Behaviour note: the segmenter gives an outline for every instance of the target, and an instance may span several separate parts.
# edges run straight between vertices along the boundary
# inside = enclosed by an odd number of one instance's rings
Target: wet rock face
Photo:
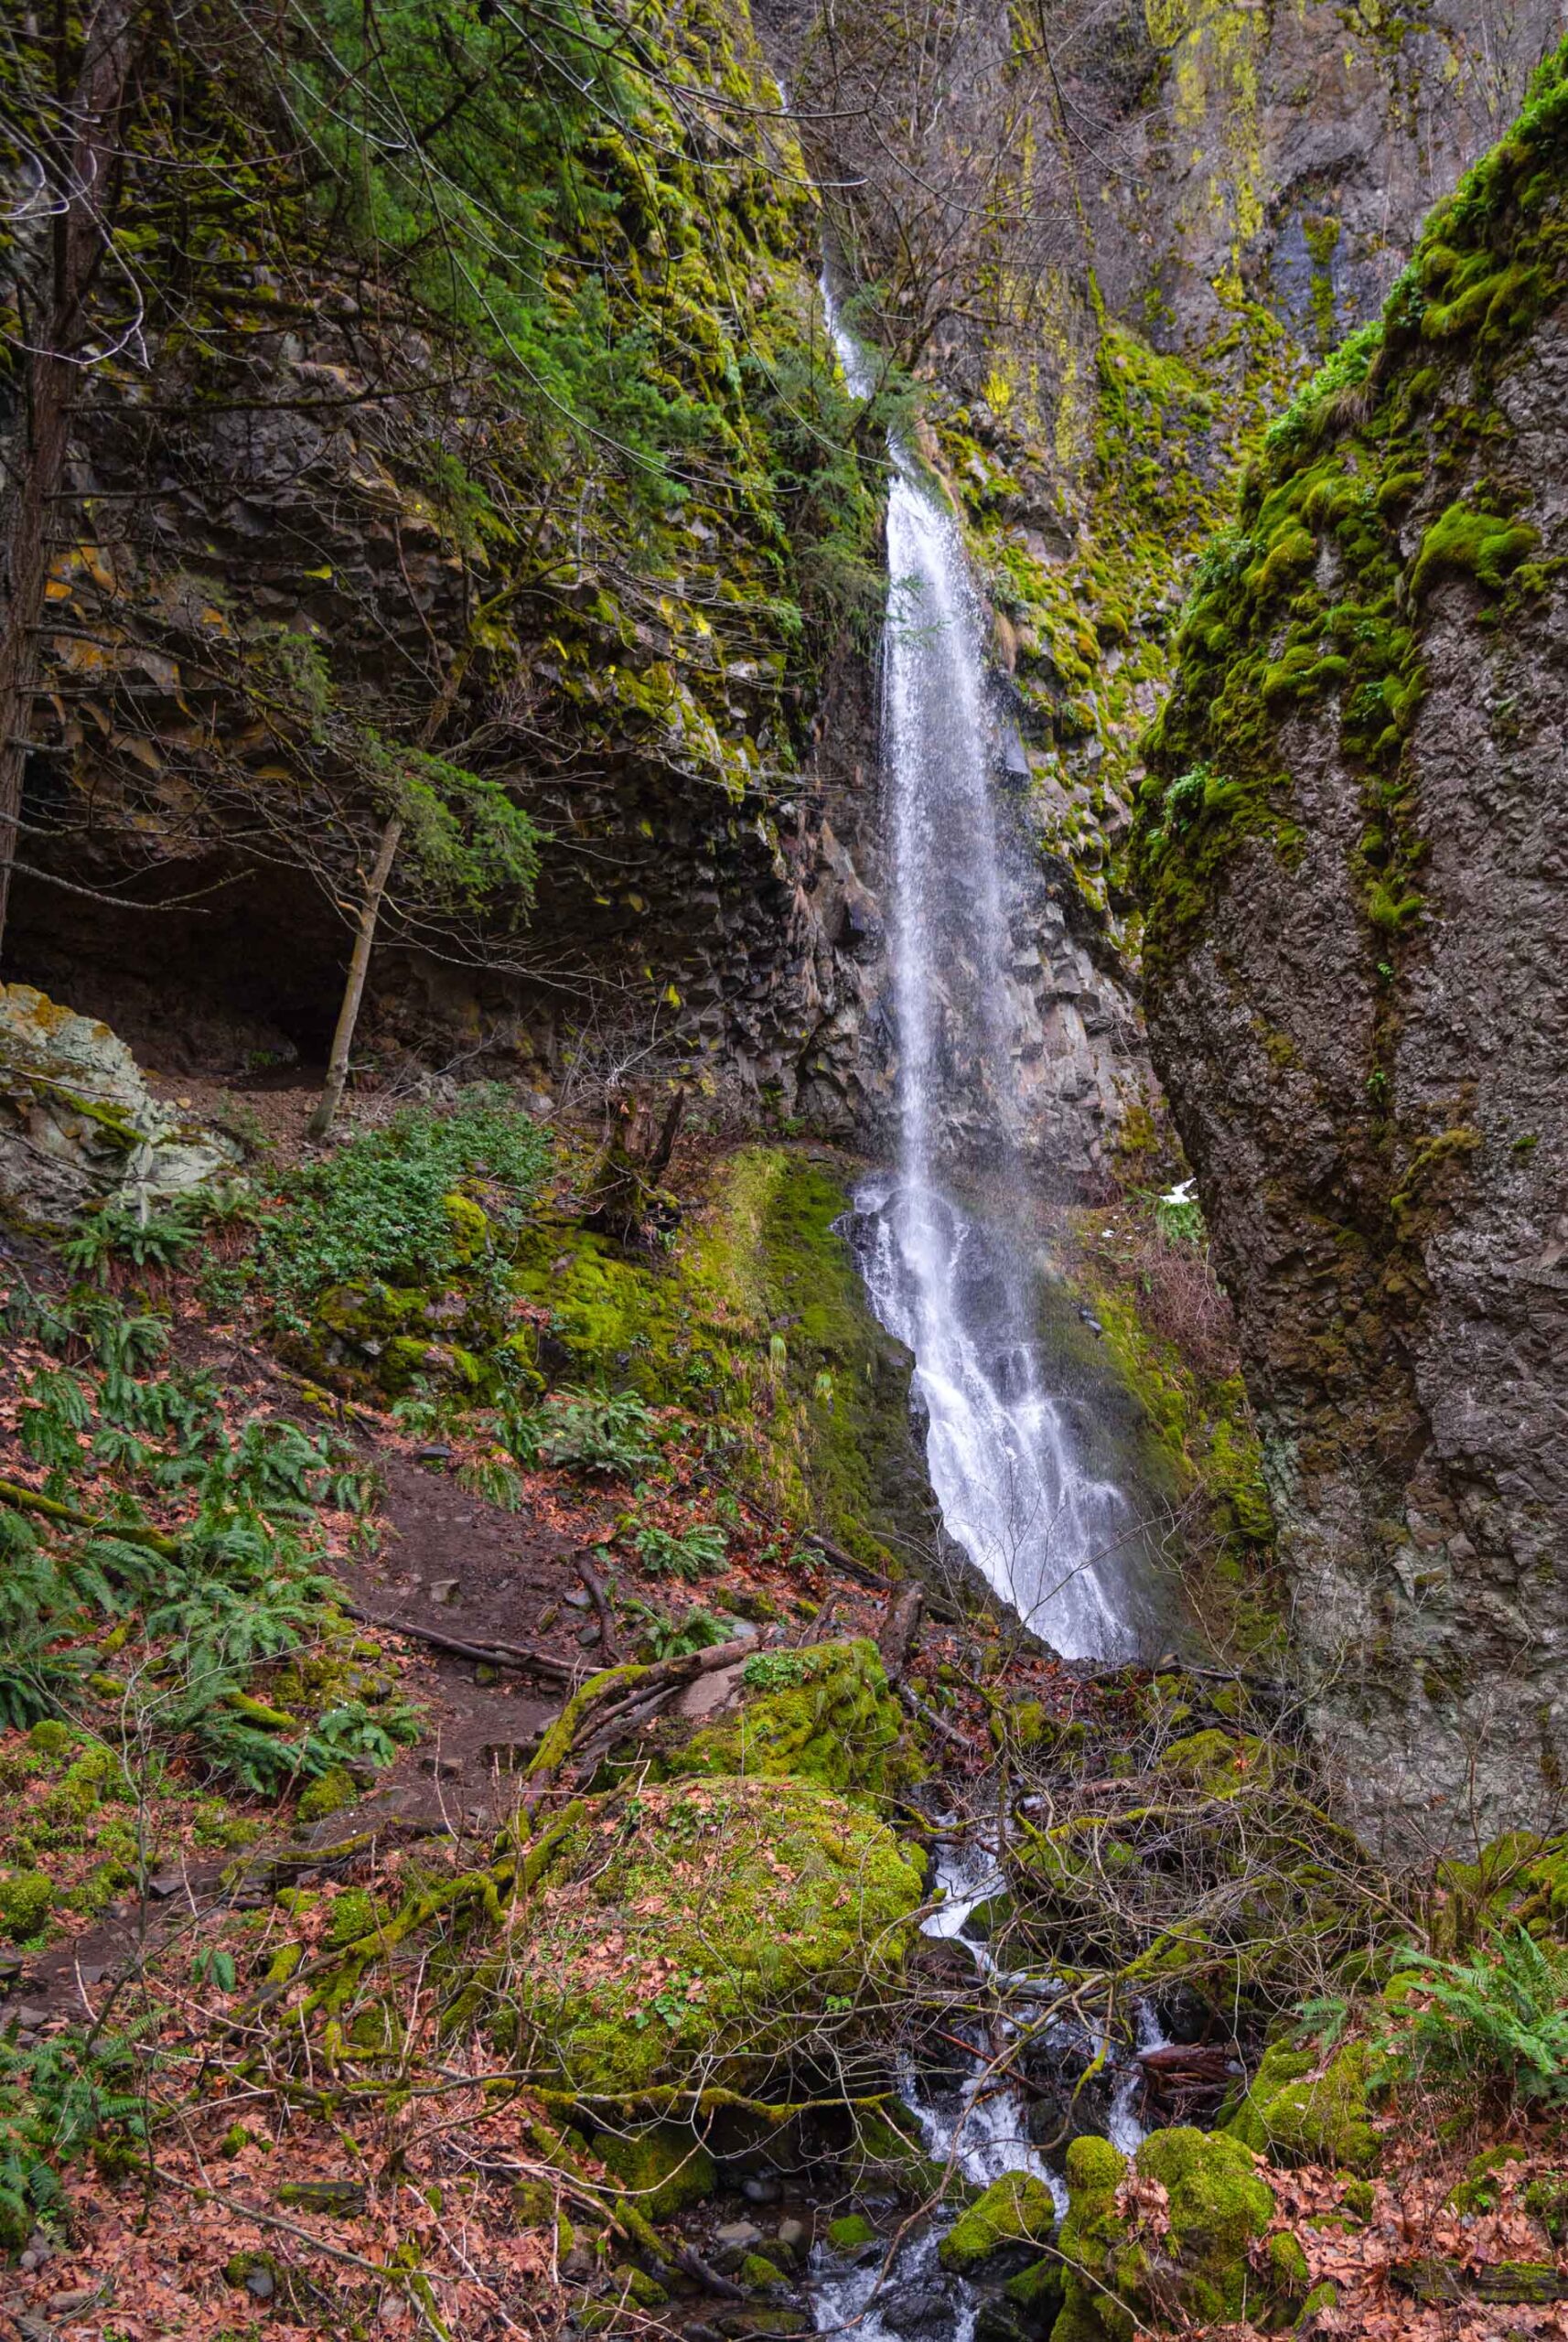
[[[1260,728],[1257,707],[1282,701],[1249,661],[1279,660],[1286,634],[1257,569],[1216,666],[1189,651],[1161,764],[1220,776],[1239,795],[1198,813],[1182,840],[1157,804],[1144,836],[1151,897],[1150,1027],[1239,1316],[1287,1562],[1296,1580],[1295,1632],[1333,1775],[1367,1835],[1409,1853],[1559,1815],[1568,1752],[1568,972],[1562,948],[1568,901],[1568,596],[1553,565],[1568,539],[1568,342],[1562,259],[1537,236],[1538,204],[1568,177],[1568,111],[1560,66],[1535,134],[1506,141],[1473,191],[1434,220],[1356,422],[1274,463],[1243,523],[1319,485],[1310,547],[1287,586],[1306,659],[1317,621],[1306,604],[1388,612],[1383,656],[1420,686],[1377,740],[1357,727],[1376,684],[1346,661]],[[1458,267],[1488,287],[1532,277],[1532,304],[1448,334],[1447,273]],[[1396,474],[1376,541],[1322,519],[1348,479],[1366,510]]]

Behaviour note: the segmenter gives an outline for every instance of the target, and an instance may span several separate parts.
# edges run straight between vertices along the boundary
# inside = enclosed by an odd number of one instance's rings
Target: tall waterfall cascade
[[[928,1419],[928,1467],[946,1531],[1024,1620],[1068,1658],[1129,1656],[1138,1642],[1127,1599],[1137,1528],[1126,1496],[1087,1465],[1040,1342],[1038,1272],[1032,1243],[1003,1213],[983,1215],[958,1199],[961,1174],[983,1158],[994,1190],[1016,1169],[1022,1114],[1012,1047],[1017,1022],[1005,883],[1006,840],[991,790],[998,743],[987,699],[983,618],[955,519],[908,449],[893,437],[887,522],[888,601],[884,658],[882,756],[889,855],[888,915],[898,1138],[897,1176],[866,1183],[856,1197],[858,1250],[870,1296],[881,1322],[914,1353],[916,1393]],[[824,275],[823,306],[849,388],[862,397],[874,390],[866,356],[843,323]]]

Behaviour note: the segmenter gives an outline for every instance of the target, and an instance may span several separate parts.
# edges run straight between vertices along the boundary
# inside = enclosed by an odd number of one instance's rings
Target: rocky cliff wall
[[[873,8],[839,6],[829,20],[768,5],[758,20],[801,105],[822,109],[802,133],[828,194],[829,232],[868,283],[867,322],[926,379],[927,453],[963,515],[994,625],[999,789],[1015,832],[1011,904],[1026,1015],[1021,1087],[1031,1100],[1036,1175],[1058,1190],[1090,1191],[1133,1106],[1156,1099],[1138,1005],[1139,915],[1126,860],[1144,733],[1170,682],[1172,633],[1201,546],[1229,513],[1239,473],[1293,388],[1346,332],[1373,316],[1412,247],[1425,212],[1510,117],[1557,19],[1539,0],[1503,19],[1467,0],[1412,15],[1378,8],[1122,5],[1109,13],[1061,6],[997,18],[936,0],[921,13],[919,41]],[[885,1098],[875,1024],[869,1027],[872,1112]]]
[[[1277,424],[1242,496],[1240,528],[1210,545],[1179,635],[1179,685],[1160,725],[1138,819],[1151,1032],[1240,1319],[1317,1725],[1364,1826],[1406,1848],[1561,1818],[1568,1744],[1568,1124],[1562,1075],[1568,1038],[1568,768],[1564,761],[1568,418],[1568,57],[1558,54],[1508,135],[1434,213],[1379,324],[1351,341]]]
[[[146,313],[121,355],[87,371],[60,507],[6,969],[113,1017],[164,1062],[324,1055],[386,761],[433,749],[506,789],[544,833],[531,918],[390,919],[373,965],[364,1051],[517,1075],[538,1088],[683,1070],[754,1119],[802,1113],[841,1131],[854,1120],[861,999],[855,841],[875,821],[872,646],[879,596],[877,420],[857,424],[821,328],[818,227],[808,178],[746,21],[693,1],[649,17],[575,125],[569,75],[538,108],[528,73],[511,96],[521,184],[493,235],[523,234],[550,263],[537,340],[509,371],[473,314],[447,315],[305,169],[255,45],[267,32],[240,0],[209,0],[174,48],[156,11],[136,11],[139,81],[127,143]],[[555,374],[583,341],[606,347],[602,413],[570,424]],[[490,11],[462,29],[472,85],[512,70]],[[392,46],[431,39],[429,88],[452,68],[435,12],[400,16]],[[177,82],[188,124],[176,169],[158,144],[160,111]],[[25,300],[27,251],[0,241],[0,304]],[[20,446],[22,380],[0,367],[0,432]],[[831,689],[836,747],[818,774],[813,746]],[[661,465],[626,446],[641,428],[663,442]],[[400,66],[416,90],[424,70],[415,47]]]

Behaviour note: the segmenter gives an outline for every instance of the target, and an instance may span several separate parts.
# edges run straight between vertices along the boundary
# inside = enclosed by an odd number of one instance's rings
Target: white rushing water
[[[864,1220],[861,1263],[878,1319],[914,1353],[916,1390],[927,1417],[929,1472],[945,1527],[1000,1595],[1066,1657],[1130,1656],[1138,1641],[1122,1593],[1134,1522],[1122,1490],[1087,1469],[1073,1441],[1069,1414],[1050,1387],[1037,1329],[1036,1270],[1028,1245],[962,1208],[950,1193],[955,1133],[1004,1173],[1020,1127],[1004,860],[992,793],[993,731],[986,701],[983,618],[957,524],[941,496],[895,437],[887,518],[889,592],[885,658],[883,752],[890,859],[889,935],[897,1047],[897,1178],[868,1184],[854,1199]],[[825,311],[850,390],[865,397],[875,388],[865,355],[839,319],[824,276]]]

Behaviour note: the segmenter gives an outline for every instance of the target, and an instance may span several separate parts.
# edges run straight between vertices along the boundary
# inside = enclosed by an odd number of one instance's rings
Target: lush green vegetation
[[[382,1280],[390,1284],[438,1286],[445,1279],[476,1273],[499,1278],[535,1196],[551,1154],[547,1135],[496,1092],[469,1092],[450,1113],[404,1110],[383,1128],[362,1130],[322,1159],[305,1166],[293,1176],[286,1201],[265,1219],[255,1251],[255,1271],[263,1288],[305,1325],[312,1304],[331,1285]]]
[[[167,1325],[90,1287],[53,1299],[16,1287],[5,1314],[8,1332],[38,1344],[51,1359],[20,1379],[17,1436],[24,1454],[47,1473],[40,1495],[5,1483],[0,1519],[0,1715],[14,1727],[99,1711],[124,1724],[126,1703],[162,1746],[188,1747],[205,1765],[256,1791],[274,1794],[346,1762],[381,1766],[413,1732],[413,1717],[381,1677],[374,1703],[364,1692],[376,1670],[356,1662],[315,1524],[319,1508],[364,1509],[371,1492],[364,1471],[338,1442],[280,1419],[231,1423],[212,1377],[177,1365],[164,1370]],[[133,1687],[111,1672],[113,1657],[133,1635],[156,1655],[150,1671]],[[289,1685],[297,1714],[276,1698],[288,1661],[309,1660]],[[248,1688],[258,1671],[272,1669],[273,1697],[257,1700]],[[335,1645],[337,1663],[317,1663]],[[173,1512],[177,1528],[154,1525]]]

